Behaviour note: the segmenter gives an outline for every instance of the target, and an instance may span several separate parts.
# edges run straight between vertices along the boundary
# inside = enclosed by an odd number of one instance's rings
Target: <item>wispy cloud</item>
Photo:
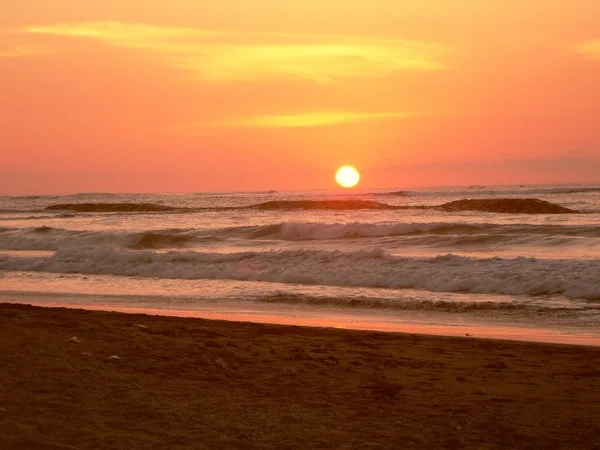
[[[95,39],[119,47],[144,50],[157,55],[170,65],[208,79],[221,81],[265,79],[277,76],[287,76],[308,79],[318,82],[327,82],[337,78],[368,77],[384,77],[399,71],[411,70],[430,71],[447,69],[442,59],[450,49],[443,44],[413,40],[388,39],[372,37],[286,33],[234,32],[181,27],[173,27],[117,22],[89,22],[76,24],[62,24],[25,27],[24,32],[75,38]]]
[[[585,58],[590,59],[600,59],[600,39],[594,40],[585,41],[575,44],[574,48],[577,53]]]
[[[214,121],[177,125],[170,128],[181,131],[204,130],[208,128],[286,128],[313,127],[333,125],[355,122],[373,121],[406,117],[417,115],[416,113],[407,112],[401,113],[367,113],[345,112],[321,112],[317,113],[310,113],[279,115],[265,115],[245,117],[234,119],[219,121]]]

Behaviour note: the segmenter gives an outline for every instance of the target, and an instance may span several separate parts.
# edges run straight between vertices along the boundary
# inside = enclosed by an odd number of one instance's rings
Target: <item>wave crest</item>
[[[528,305],[507,302],[477,301],[417,300],[369,297],[361,297],[348,299],[337,297],[321,297],[298,294],[280,293],[258,298],[255,300],[262,303],[290,304],[295,305],[301,304],[315,306],[347,308],[383,309],[396,310],[418,310],[452,312],[487,311],[509,311],[529,309],[536,310],[540,306],[532,307]]]
[[[130,232],[126,231],[88,231],[70,230],[45,226],[24,229],[0,226],[0,249],[13,250],[58,250],[62,248],[79,247],[83,248],[105,246],[140,250],[189,247],[212,242],[222,242],[230,239],[256,241],[310,241],[379,238],[406,238],[390,241],[405,245],[448,246],[459,246],[479,244],[502,243],[509,245],[522,245],[526,243],[536,245],[560,245],[565,242],[577,242],[582,238],[600,238],[600,227],[593,225],[568,225],[494,224],[489,223],[473,224],[454,222],[398,223],[379,223],[357,222],[350,223],[283,222],[274,224],[232,227],[217,229],[167,229]]]
[[[154,249],[178,247],[183,245],[193,240],[193,236],[152,232],[145,232],[133,244],[129,245],[129,248],[134,249]]]

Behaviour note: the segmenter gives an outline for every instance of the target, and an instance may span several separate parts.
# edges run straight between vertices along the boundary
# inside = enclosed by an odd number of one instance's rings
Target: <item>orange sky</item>
[[[354,164],[360,171],[362,188],[438,185],[600,182],[600,3],[596,0],[452,0],[303,0],[297,3],[278,0],[144,0],[19,0],[4,3],[0,20],[0,194],[91,192],[148,192],[334,188],[334,171],[343,164]]]

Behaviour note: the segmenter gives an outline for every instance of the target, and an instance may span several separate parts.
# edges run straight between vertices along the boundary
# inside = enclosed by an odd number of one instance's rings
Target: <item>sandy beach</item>
[[[504,448],[600,448],[600,348],[594,347],[484,340],[466,336],[460,338],[245,323],[0,304],[0,449],[143,448],[416,448],[481,449]]]

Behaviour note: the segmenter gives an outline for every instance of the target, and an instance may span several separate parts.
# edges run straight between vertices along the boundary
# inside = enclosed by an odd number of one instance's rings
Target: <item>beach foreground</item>
[[[270,325],[0,304],[0,449],[139,448],[517,448],[600,448],[600,348],[590,347],[414,335]]]

